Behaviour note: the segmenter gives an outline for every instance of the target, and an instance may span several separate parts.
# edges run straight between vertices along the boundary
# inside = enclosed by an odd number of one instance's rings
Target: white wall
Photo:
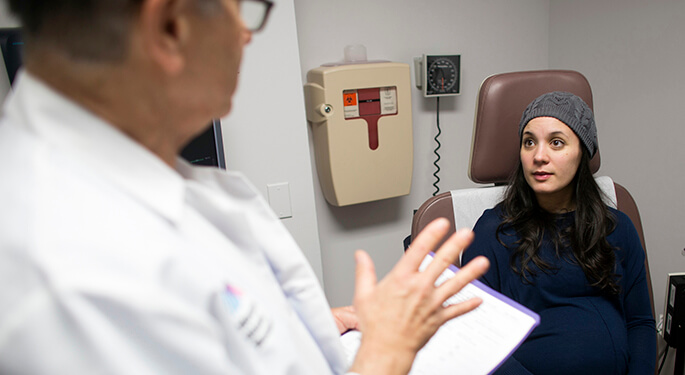
[[[682,67],[685,59],[682,37],[685,33],[685,0],[576,0],[572,1],[552,0],[550,8],[550,67],[575,69],[586,75],[593,89],[602,160],[602,166],[598,174],[610,176],[629,190],[638,204],[644,229],[654,293],[657,318],[663,312],[667,272],[685,272],[685,258],[682,253],[685,246],[685,199],[682,194],[685,183],[685,121],[681,109],[685,100],[685,72]],[[673,373],[669,368],[661,373]]]
[[[300,66],[293,0],[277,0],[266,27],[261,33],[254,34],[252,43],[246,47],[240,73],[240,79],[232,111],[227,118],[222,119],[224,144],[227,168],[244,172],[254,185],[267,197],[267,184],[289,182],[292,211],[292,218],[281,219],[302,249],[318,277],[323,282],[317,219],[314,203],[314,183],[312,179],[312,168],[309,153]]]
[[[5,0],[1,1],[0,2],[0,27],[10,27],[17,26],[18,22],[11,15]]]
[[[344,47],[349,44],[365,44],[369,59],[381,59],[412,64],[413,58],[424,53],[462,54],[462,96],[443,98],[440,103],[441,142],[440,191],[474,186],[467,177],[467,172],[476,94],[481,81],[491,74],[517,70],[546,68],[548,64],[548,0],[494,0],[490,1],[468,0],[438,0],[403,2],[392,0],[353,0],[343,1],[297,0],[295,4],[303,81],[307,71],[324,63],[342,60]],[[409,234],[413,211],[433,194],[433,168],[436,128],[435,99],[425,100],[418,89],[412,88],[414,131],[414,174],[411,194],[404,197],[340,208],[328,205],[323,197],[314,171],[316,200],[326,294],[333,305],[350,304],[354,283],[353,251],[360,247],[369,251],[375,262],[380,277],[389,271],[403,252],[402,239]]]

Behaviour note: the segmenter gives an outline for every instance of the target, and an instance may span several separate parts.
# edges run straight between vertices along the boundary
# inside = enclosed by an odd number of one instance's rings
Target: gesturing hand
[[[443,308],[443,302],[463,288],[466,284],[479,277],[487,270],[489,264],[486,258],[478,257],[460,270],[455,276],[438,287],[434,285],[440,274],[457,260],[460,252],[472,242],[473,234],[470,230],[462,229],[449,238],[438,250],[433,260],[423,272],[418,271],[420,263],[447,233],[449,225],[446,219],[437,219],[427,226],[412,243],[410,248],[384,279],[377,283],[374,265],[368,254],[359,250],[355,255],[357,263],[354,303],[362,333],[362,342],[351,370],[363,374],[407,374],[416,354],[433,335],[442,324],[451,319],[472,310],[480,304],[481,300],[477,298]]]

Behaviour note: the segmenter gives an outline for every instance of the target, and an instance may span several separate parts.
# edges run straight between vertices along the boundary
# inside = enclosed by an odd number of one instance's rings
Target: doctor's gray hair
[[[99,62],[120,62],[126,57],[128,37],[132,21],[139,12],[145,0],[7,0],[11,12],[18,16],[22,24],[26,50],[30,54],[33,49],[50,49],[64,53],[69,57],[76,60]],[[210,5],[215,10],[219,0],[192,0],[203,14],[210,14]]]

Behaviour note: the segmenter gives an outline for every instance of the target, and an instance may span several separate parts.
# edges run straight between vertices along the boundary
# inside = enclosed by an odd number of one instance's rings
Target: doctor
[[[358,250],[354,308],[335,310],[335,320],[315,277],[295,243],[259,195],[240,174],[190,166],[178,157],[179,151],[214,118],[223,117],[230,109],[243,47],[263,25],[272,3],[265,0],[8,0],[11,10],[20,17],[26,34],[25,71],[20,74],[0,121],[0,374],[339,374],[348,371],[361,374],[407,374],[416,354],[443,322],[477,307],[478,299],[443,308],[441,303],[487,269],[487,259],[475,259],[451,280],[436,289],[433,282],[470,242],[473,234],[463,230],[448,240],[426,272],[416,272],[419,262],[447,232],[446,221],[433,222],[414,242],[412,248],[383,280],[377,283],[372,262],[366,253]],[[338,334],[352,326],[362,330],[364,339],[351,369],[343,360]]]

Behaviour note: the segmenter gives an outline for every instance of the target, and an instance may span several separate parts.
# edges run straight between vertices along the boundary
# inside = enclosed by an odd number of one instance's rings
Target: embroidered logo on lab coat
[[[230,285],[226,285],[223,291],[218,294],[215,300],[217,303],[217,312],[216,316],[225,323],[230,324],[258,347],[262,346],[270,334],[272,326],[271,322],[257,304],[240,290]]]

